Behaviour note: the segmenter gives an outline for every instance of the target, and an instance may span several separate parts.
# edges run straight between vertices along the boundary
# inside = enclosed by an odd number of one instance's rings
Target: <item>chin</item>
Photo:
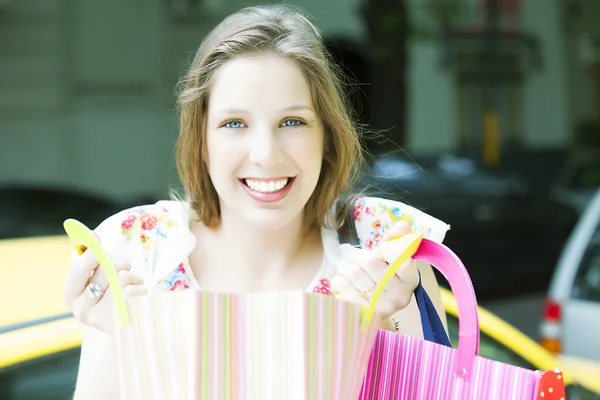
[[[284,229],[297,219],[302,217],[302,210],[293,210],[286,208],[280,208],[278,209],[249,209],[241,211],[240,219],[244,221],[249,225],[260,231],[276,231]]]

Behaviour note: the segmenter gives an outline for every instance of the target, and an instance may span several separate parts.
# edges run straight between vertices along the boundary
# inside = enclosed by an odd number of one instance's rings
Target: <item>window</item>
[[[596,162],[590,162],[590,163],[582,165],[574,170],[571,179],[569,183],[569,187],[573,189],[594,189],[600,187],[600,163]]]
[[[586,250],[583,256],[574,281],[572,292],[572,297],[577,299],[591,301],[600,302],[600,225],[599,225]]]

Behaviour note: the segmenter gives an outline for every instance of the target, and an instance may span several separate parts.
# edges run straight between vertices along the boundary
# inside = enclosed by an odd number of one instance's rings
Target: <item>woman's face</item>
[[[213,80],[208,103],[208,114],[206,134],[207,166],[213,184],[219,196],[221,211],[224,218],[234,217],[263,229],[276,229],[284,227],[296,218],[302,218],[302,211],[316,187],[320,174],[323,155],[324,130],[322,122],[315,111],[309,86],[300,69],[294,62],[286,58],[269,55],[237,58],[228,61],[218,70]]]

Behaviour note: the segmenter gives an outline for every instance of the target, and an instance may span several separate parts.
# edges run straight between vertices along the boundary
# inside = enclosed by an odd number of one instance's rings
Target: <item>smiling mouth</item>
[[[261,193],[275,193],[280,191],[286,188],[294,179],[294,177],[289,177],[285,178],[270,180],[265,180],[248,178],[240,179],[243,184],[253,191]]]

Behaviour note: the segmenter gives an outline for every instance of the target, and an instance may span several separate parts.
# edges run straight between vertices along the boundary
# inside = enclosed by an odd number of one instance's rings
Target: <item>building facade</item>
[[[101,1],[31,0],[9,0],[1,3],[0,20],[0,182],[26,182],[76,186],[116,197],[145,194],[164,195],[168,185],[176,185],[177,179],[173,159],[173,147],[177,133],[177,119],[174,107],[174,87],[204,35],[225,15],[253,2],[241,0],[205,0],[196,11],[184,0],[105,0]],[[520,22],[524,31],[538,38],[542,67],[527,72],[523,80],[518,110],[521,141],[530,147],[552,147],[569,145],[577,121],[594,116],[597,109],[585,58],[591,56],[582,47],[585,37],[564,14],[567,1],[555,0],[523,0]],[[452,70],[440,65],[441,47],[439,40],[415,39],[410,41],[408,134],[404,147],[411,153],[455,150],[461,143],[461,115],[457,108],[456,78]],[[297,0],[295,4],[309,11],[326,35],[351,40],[360,45],[365,43],[365,29],[359,13],[359,0]]]

